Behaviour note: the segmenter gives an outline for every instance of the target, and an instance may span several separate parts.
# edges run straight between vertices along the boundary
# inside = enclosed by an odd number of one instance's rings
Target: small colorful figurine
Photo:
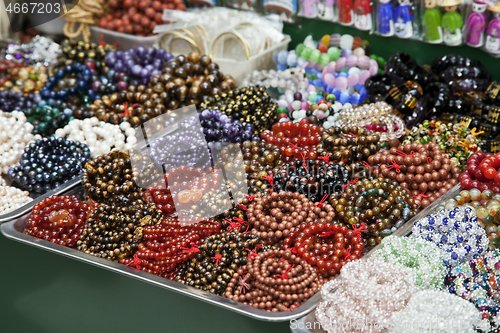
[[[357,29],[367,31],[372,29],[372,13],[371,0],[355,0],[354,5],[354,17],[355,19],[354,24]]]
[[[316,0],[301,0],[301,4],[302,16],[305,17],[310,18],[314,18],[318,15],[317,14]]]
[[[488,25],[486,33],[487,34],[485,47],[486,51],[494,55],[500,55],[500,2],[497,2],[493,5],[488,7],[488,10],[492,12],[492,18]]]
[[[443,40],[443,32],[441,27],[442,15],[440,10],[437,6],[437,0],[425,0],[424,3],[426,9],[423,18],[423,24],[425,32],[425,37],[429,43],[441,43]]]
[[[411,6],[410,0],[399,0],[399,5],[396,7],[394,15],[395,23],[395,33],[397,37],[404,38],[408,38],[412,37],[413,33],[413,16],[411,12]]]
[[[487,18],[486,11],[488,0],[474,0],[472,4],[472,12],[469,16],[466,23],[466,32],[465,41],[469,46],[474,47],[481,47],[484,42],[484,31],[486,30]]]
[[[317,4],[318,17],[323,20],[328,21],[333,21],[335,18],[334,7],[335,1],[333,0],[319,0]]]
[[[394,35],[395,28],[394,27],[394,17],[393,19],[394,12],[394,8],[390,0],[379,0],[380,3],[377,9],[377,21],[378,31],[381,35],[386,36],[390,36]]]
[[[461,4],[461,0],[442,0],[438,5],[444,8],[445,12],[442,18],[441,26],[444,32],[444,41],[446,45],[452,46],[456,46],[462,44],[462,34],[463,20],[461,14],[457,10],[457,6]]]
[[[352,0],[339,0],[337,3],[338,21],[340,24],[348,26],[353,25],[354,21],[353,2]]]

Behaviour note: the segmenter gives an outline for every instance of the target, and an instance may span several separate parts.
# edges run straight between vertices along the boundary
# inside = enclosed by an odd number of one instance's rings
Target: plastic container
[[[109,44],[116,44],[117,50],[127,50],[131,48],[136,48],[142,46],[146,48],[154,45],[157,41],[158,35],[146,37],[137,36],[129,34],[121,33],[114,31],[100,28],[95,26],[90,26],[91,34],[90,41],[93,42],[98,43],[102,41]],[[100,39],[102,34],[102,40]]]
[[[291,40],[290,35],[285,35],[282,41],[274,46],[265,50],[259,54],[249,57],[248,60],[243,61],[223,58],[213,58],[213,61],[217,63],[222,73],[229,73],[232,75],[238,86],[242,83],[248,73],[250,73],[254,70],[263,70],[276,69],[276,65],[273,61],[272,56],[275,51],[286,50]]]

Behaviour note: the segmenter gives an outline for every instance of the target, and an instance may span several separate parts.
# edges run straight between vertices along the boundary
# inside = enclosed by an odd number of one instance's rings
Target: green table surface
[[[169,333],[257,333],[290,333],[289,322],[274,323],[255,320],[245,316],[118,274],[84,263],[7,239],[1,234],[0,239],[0,252],[2,256],[0,267],[0,333],[101,333],[123,333],[127,332],[142,333],[164,332]]]

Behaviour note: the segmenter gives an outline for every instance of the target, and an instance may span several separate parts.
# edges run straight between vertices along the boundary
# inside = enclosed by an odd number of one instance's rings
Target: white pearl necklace
[[[29,191],[23,191],[17,188],[9,186],[0,186],[0,216],[12,211],[25,204],[33,200],[29,196]]]
[[[135,129],[131,127],[128,122],[124,122],[119,125],[116,125],[100,121],[95,117],[82,120],[76,119],[71,121],[63,128],[56,130],[55,137],[63,137],[68,136],[67,138],[74,141],[78,141],[86,144],[89,148],[93,157],[103,154],[109,153],[112,149],[127,150],[131,149],[137,142],[135,135]]]
[[[27,144],[37,139],[41,139],[41,135],[32,135],[33,125],[27,121],[26,117],[23,112],[15,111],[8,113],[0,111],[0,173],[7,173],[10,168],[17,165],[24,150]]]

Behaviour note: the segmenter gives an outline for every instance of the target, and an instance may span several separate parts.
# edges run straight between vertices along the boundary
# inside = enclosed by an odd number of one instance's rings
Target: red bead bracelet
[[[294,123],[290,121],[281,122],[277,123],[272,126],[272,131],[266,130],[261,135],[262,139],[269,143],[277,144],[281,149],[282,153],[281,157],[284,162],[288,162],[300,159],[316,159],[316,145],[322,140],[320,135],[321,129],[319,126],[313,124],[309,124],[308,120],[304,118],[299,122]]]
[[[477,152],[470,156],[467,162],[467,168],[462,173],[459,178],[461,186],[466,190],[476,188],[482,191],[487,190],[491,190],[495,193],[500,193],[500,173],[498,170],[500,167],[500,154],[494,155],[490,153]]]
[[[345,263],[358,259],[361,257],[365,247],[363,240],[359,237],[355,231],[339,224],[321,223],[310,222],[301,225],[284,241],[285,248],[290,248],[311,265],[316,266],[320,274],[326,277],[336,276]]]
[[[85,202],[79,201],[76,196],[52,196],[40,202],[33,207],[32,213],[27,222],[24,232],[26,234],[65,246],[72,247],[76,244],[83,229],[86,223],[87,215],[89,211],[89,205]]]

